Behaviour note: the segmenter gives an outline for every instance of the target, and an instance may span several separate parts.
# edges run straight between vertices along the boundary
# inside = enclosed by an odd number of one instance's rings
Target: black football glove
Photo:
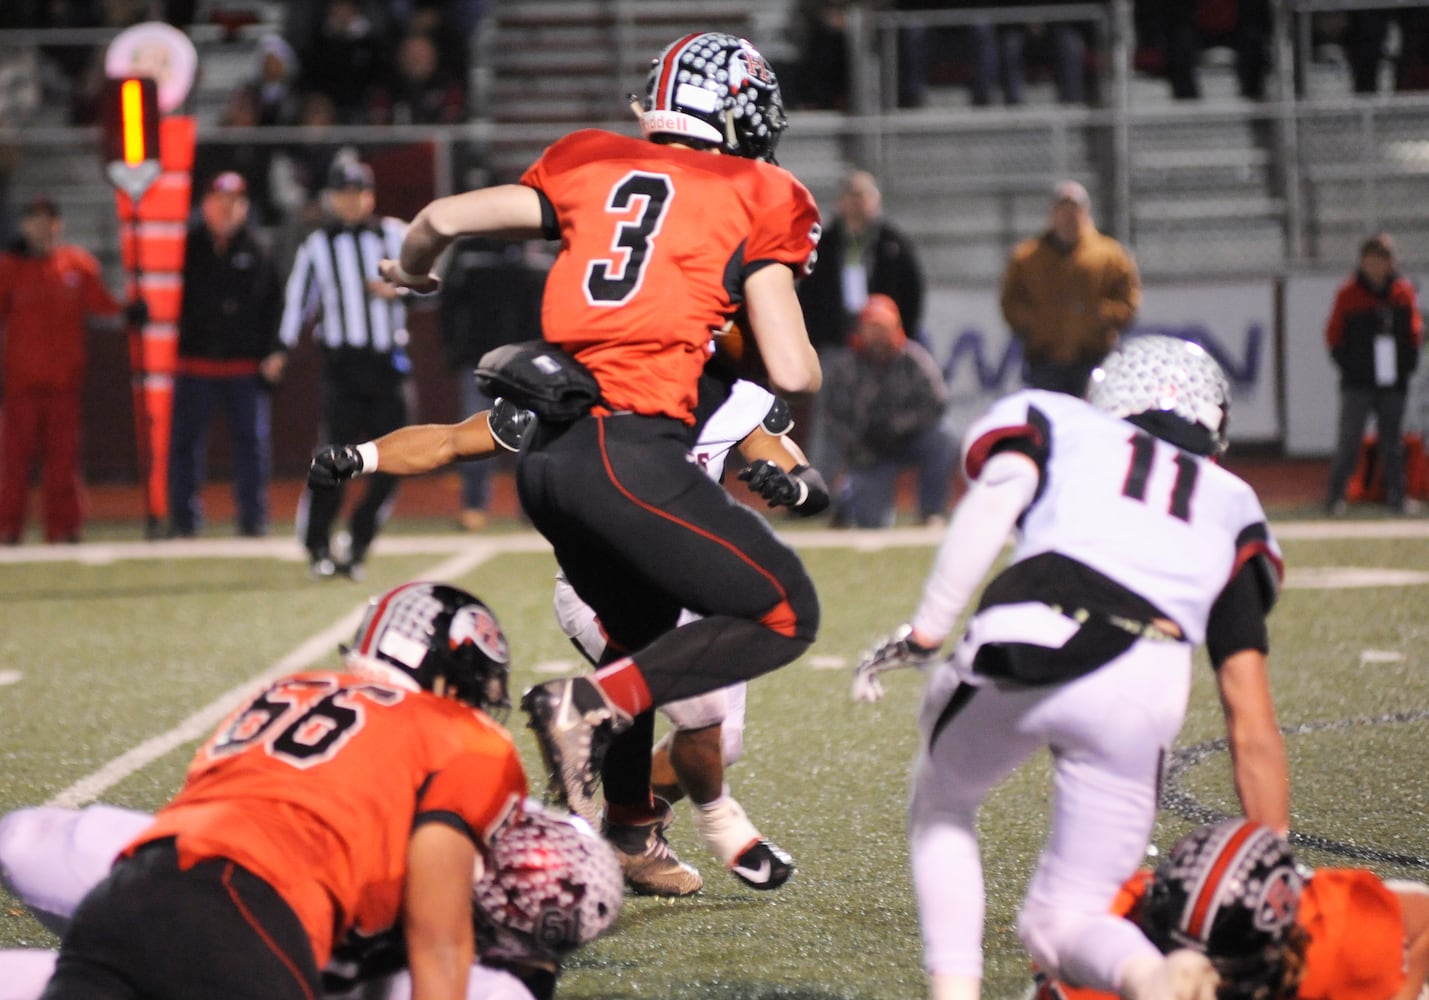
[[[307,479],[308,487],[315,489],[330,489],[357,476],[363,472],[363,460],[356,447],[352,445],[326,446],[316,454],[312,460]]]
[[[142,298],[135,298],[124,306],[123,313],[126,324],[132,328],[141,329],[148,324],[150,317],[150,311],[146,301]]]
[[[519,451],[523,436],[536,418],[533,411],[522,409],[506,399],[498,397],[494,401],[487,418],[488,426],[496,443],[507,450],[514,452]]]
[[[818,471],[807,465],[800,465],[787,472],[768,460],[759,459],[739,471],[738,478],[766,500],[770,507],[787,506],[798,516],[809,516],[819,513],[828,507],[830,499],[827,487]]]

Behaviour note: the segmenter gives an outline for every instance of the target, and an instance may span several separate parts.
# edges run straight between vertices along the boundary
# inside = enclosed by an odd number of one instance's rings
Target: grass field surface
[[[351,632],[367,596],[412,578],[448,579],[482,596],[499,615],[514,648],[513,690],[579,667],[549,608],[554,563],[539,537],[519,532],[481,537],[408,535],[384,534],[364,583],[310,581],[290,539],[170,543],[91,543],[74,547],[25,547],[0,552],[0,807],[97,801],[152,810],[174,793],[196,744],[256,678],[337,661],[335,646]],[[561,983],[561,996],[829,1000],[916,997],[924,991],[904,835],[905,807],[920,678],[912,673],[890,675],[888,697],[872,707],[849,700],[850,668],[870,642],[911,613],[940,536],[913,528],[883,532],[790,531],[819,587],[825,624],[809,655],[751,686],[745,759],[731,773],[732,788],[764,833],[795,856],[799,872],[772,894],[747,890],[701,851],[684,805],[670,839],[706,875],[705,891],[686,901],[630,898],[613,933],[574,957]],[[1277,523],[1289,573],[1286,591],[1272,618],[1272,681],[1292,760],[1294,824],[1304,860],[1314,864],[1361,864],[1386,877],[1429,879],[1429,794],[1424,777],[1429,741],[1429,521]],[[1013,998],[1025,992],[1027,961],[1013,931],[1016,909],[1045,830],[1049,786],[1046,760],[1039,757],[992,795],[980,821],[988,892],[986,997]],[[1232,812],[1234,804],[1213,681],[1203,658],[1155,842],[1164,850],[1200,816]],[[11,897],[0,894],[0,948],[56,943]],[[518,712],[509,719],[535,788],[543,783],[534,746]]]

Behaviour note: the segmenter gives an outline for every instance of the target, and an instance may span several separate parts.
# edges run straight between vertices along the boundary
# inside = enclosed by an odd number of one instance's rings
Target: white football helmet
[[[611,847],[580,817],[551,811],[528,799],[522,816],[493,837],[490,861],[472,893],[479,954],[485,959],[517,963],[534,960],[557,961],[566,953],[597,938],[615,922],[624,899],[624,876]]]
[[[1125,338],[1092,374],[1087,399],[1096,406],[1127,419],[1151,433],[1186,450],[1203,455],[1219,454],[1226,449],[1230,391],[1229,381],[1219,364],[1197,343],[1156,333]]]
[[[657,136],[716,147],[728,154],[773,162],[777,141],[787,125],[777,78],[765,59],[749,41],[719,31],[686,35],[668,46],[651,64],[641,116],[643,134],[648,138]]]

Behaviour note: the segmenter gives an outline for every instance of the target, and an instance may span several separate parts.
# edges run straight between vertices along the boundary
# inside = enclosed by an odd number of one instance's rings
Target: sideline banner
[[[1235,442],[1277,441],[1281,433],[1277,402],[1279,388],[1275,360],[1275,281],[1269,278],[1256,281],[1185,285],[1155,284],[1144,287],[1142,306],[1132,333],[1162,333],[1193,340],[1205,347],[1225,369],[1232,382],[1230,437]],[[997,290],[930,289],[925,306],[925,326],[929,348],[940,365],[950,389],[949,424],[959,434],[998,397],[1021,387],[1021,353],[1002,319]]]

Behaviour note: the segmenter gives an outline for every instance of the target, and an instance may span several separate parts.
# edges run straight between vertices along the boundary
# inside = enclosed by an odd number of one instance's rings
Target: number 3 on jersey
[[[1158,446],[1156,439],[1145,433],[1138,432],[1129,439],[1132,453],[1121,495],[1146,503],[1147,482]],[[1191,514],[1191,500],[1199,470],[1196,460],[1178,449],[1175,454],[1176,476],[1172,489],[1167,512],[1181,520],[1189,522]]]
[[[639,289],[654,241],[659,232],[673,195],[671,180],[667,175],[631,171],[612,188],[606,203],[606,212],[613,216],[628,217],[634,209],[634,218],[618,222],[610,245],[614,258],[594,259],[587,266],[585,286],[587,300],[591,305],[616,306],[628,301]]]

